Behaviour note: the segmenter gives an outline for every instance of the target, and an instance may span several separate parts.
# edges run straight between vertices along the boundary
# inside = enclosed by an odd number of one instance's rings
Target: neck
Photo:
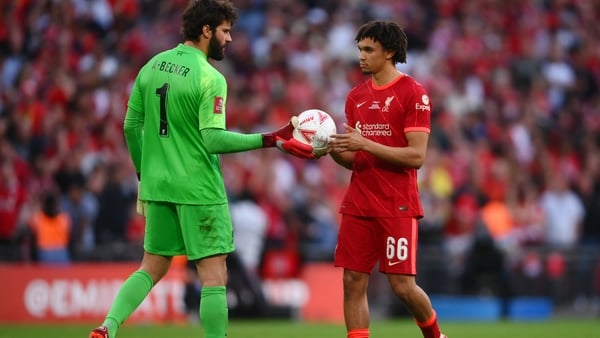
[[[397,77],[404,76],[405,74],[399,71],[392,65],[393,66],[385,67],[382,71],[375,73],[372,74],[372,79],[376,86],[382,86],[387,84],[395,80]]]
[[[184,43],[184,45],[192,47],[197,49],[204,53],[206,55],[207,55],[208,49],[205,43],[202,42],[202,40],[195,42],[190,40],[186,40]]]

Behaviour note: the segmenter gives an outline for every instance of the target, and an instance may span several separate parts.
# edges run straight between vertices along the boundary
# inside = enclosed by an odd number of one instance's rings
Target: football
[[[319,148],[326,147],[329,141],[329,136],[336,133],[336,124],[332,117],[324,111],[317,109],[309,109],[302,112],[298,115],[298,124],[293,132],[293,137],[300,142],[311,145],[315,148]]]

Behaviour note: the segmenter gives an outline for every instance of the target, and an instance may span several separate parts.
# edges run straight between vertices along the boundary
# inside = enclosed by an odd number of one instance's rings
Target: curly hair
[[[403,29],[396,23],[392,21],[375,20],[366,23],[359,27],[358,31],[355,37],[356,43],[366,38],[370,38],[374,41],[380,43],[385,51],[389,51],[394,52],[394,56],[392,60],[394,64],[399,63],[406,63],[408,39]]]
[[[238,17],[238,13],[237,9],[231,1],[227,0],[191,0],[182,16],[181,34],[185,40],[197,42],[204,26],[207,25],[213,30],[222,23],[228,21],[233,25],[236,21]]]

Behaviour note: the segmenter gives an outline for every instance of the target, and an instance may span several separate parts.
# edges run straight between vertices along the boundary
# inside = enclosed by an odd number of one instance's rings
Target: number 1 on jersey
[[[169,83],[164,83],[162,87],[157,88],[155,92],[160,98],[160,114],[159,135],[162,137],[168,137],[168,130],[167,115],[166,106],[167,94],[169,86]]]

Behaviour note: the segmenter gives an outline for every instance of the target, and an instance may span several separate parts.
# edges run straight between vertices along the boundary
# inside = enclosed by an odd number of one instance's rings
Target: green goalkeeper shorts
[[[211,256],[230,253],[234,251],[232,223],[228,204],[210,205],[186,205],[163,202],[148,201],[146,208],[146,227],[144,241],[144,248],[148,253],[165,256],[186,255],[189,260],[196,260]]]

